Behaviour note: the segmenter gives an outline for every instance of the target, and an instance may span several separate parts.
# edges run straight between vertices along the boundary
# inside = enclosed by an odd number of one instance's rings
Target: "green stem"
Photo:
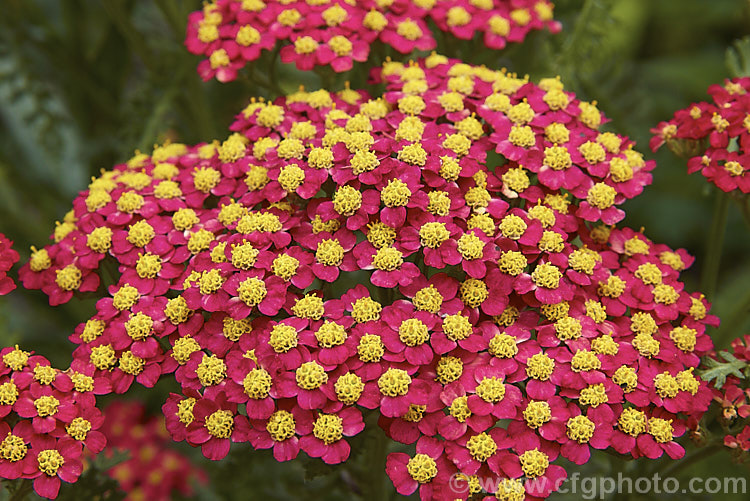
[[[707,241],[706,260],[703,269],[701,280],[701,290],[709,300],[713,300],[718,280],[723,247],[724,237],[726,227],[729,202],[729,197],[724,193],[718,190],[715,204],[711,230]]]
[[[186,72],[187,66],[182,66],[175,77],[170,86],[165,92],[153,108],[152,112],[147,122],[138,144],[140,151],[148,151],[151,145],[155,143],[155,139],[158,133],[158,129],[164,126],[163,121],[163,117],[170,109],[172,102],[180,89],[181,89]]]
[[[733,197],[738,204],[742,215],[746,224],[750,227],[750,196],[746,194],[741,194],[743,195]]]
[[[32,481],[27,479],[23,479],[18,487],[12,494],[9,499],[9,501],[18,501],[25,500],[30,493],[31,493],[33,489],[33,485]]]
[[[195,121],[195,126],[201,137],[209,139],[217,137],[217,131],[214,120],[213,112],[206,95],[206,92],[196,74],[191,75],[193,76],[188,77],[185,92],[182,97]]]
[[[731,313],[731,314],[723,318],[720,329],[717,339],[727,339],[735,337],[738,329],[742,326],[748,316],[748,312],[750,312],[750,291],[748,291],[745,296]]]
[[[114,0],[116,1],[105,2],[102,4],[110,19],[120,33],[127,41],[129,45],[140,58],[152,74],[157,71],[158,66],[153,57],[153,53],[149,48],[143,36],[135,27],[132,21],[131,16],[122,0]]]
[[[566,82],[570,81],[573,75],[571,71],[564,71],[562,67],[564,61],[569,65],[572,60],[571,53],[578,45],[578,40],[584,33],[589,23],[589,18],[594,5],[594,0],[586,0],[576,20],[575,26],[570,36],[566,38],[565,42],[562,46],[557,56],[555,63],[553,67],[557,69],[558,74],[561,74]]]
[[[367,462],[369,469],[367,473],[367,485],[362,486],[362,496],[365,501],[381,501],[386,498],[384,475],[388,450],[388,440],[378,426],[373,426],[372,429],[376,436],[375,444],[369,452]],[[377,420],[373,413],[373,421]]]

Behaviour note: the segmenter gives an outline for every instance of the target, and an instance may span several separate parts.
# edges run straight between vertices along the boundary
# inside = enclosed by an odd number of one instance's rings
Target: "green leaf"
[[[714,385],[718,390],[723,386],[726,381],[727,376],[733,375],[741,379],[745,378],[743,371],[747,369],[748,365],[743,361],[737,359],[727,351],[722,351],[718,355],[726,361],[726,364],[711,358],[704,359],[703,365],[706,369],[700,372],[701,378],[705,381],[714,381]]]
[[[733,46],[727,49],[725,59],[727,67],[730,73],[735,77],[750,76],[750,36],[736,41]]]

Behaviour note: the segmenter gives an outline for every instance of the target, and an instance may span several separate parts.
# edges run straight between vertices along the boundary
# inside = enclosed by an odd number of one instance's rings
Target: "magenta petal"
[[[33,486],[35,491],[39,496],[50,499],[56,498],[59,492],[61,483],[59,478],[56,476],[50,476],[43,474],[34,480]]]

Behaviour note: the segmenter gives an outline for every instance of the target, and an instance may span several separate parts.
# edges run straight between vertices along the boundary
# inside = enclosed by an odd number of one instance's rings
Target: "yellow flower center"
[[[489,378],[484,378],[477,386],[475,390],[476,394],[485,401],[489,403],[496,403],[500,401],[504,398],[506,390],[505,385],[503,381],[493,376]]]
[[[518,240],[525,232],[527,228],[527,225],[522,218],[516,215],[511,214],[506,216],[499,222],[499,229],[504,237],[514,240]]]
[[[529,427],[533,429],[538,428],[551,420],[551,410],[549,404],[544,401],[530,401],[523,412],[523,417]]]
[[[90,355],[90,361],[98,370],[106,371],[111,369],[117,361],[115,350],[113,349],[111,345],[107,344],[108,345],[103,345],[92,347]]]
[[[323,239],[318,245],[316,252],[316,259],[319,263],[330,266],[338,266],[343,262],[344,250],[337,239]]]
[[[362,206],[362,194],[356,189],[350,186],[342,186],[334,193],[333,202],[334,210],[341,215],[346,216],[351,216]]]
[[[139,277],[146,279],[147,278],[155,278],[162,269],[162,261],[160,256],[149,253],[140,255],[136,265],[136,271]]]
[[[247,47],[253,45],[261,41],[261,36],[258,30],[249,25],[245,25],[240,28],[235,37],[236,42],[240,45]]]
[[[31,271],[35,272],[39,272],[48,269],[51,265],[51,259],[46,249],[37,250],[33,245],[31,248],[32,252],[30,257],[29,264]]]
[[[527,362],[526,372],[528,377],[540,381],[545,381],[549,379],[555,367],[555,362],[549,356],[544,353],[537,353],[528,359]]]
[[[302,159],[305,149],[304,143],[298,139],[290,137],[287,137],[278,144],[277,153],[280,158],[288,160],[291,159]]]
[[[4,459],[13,463],[22,460],[26,455],[28,448],[23,438],[12,434],[9,432],[0,444],[0,455]]]
[[[184,365],[189,359],[193,352],[200,351],[201,347],[197,341],[191,337],[187,336],[178,339],[174,342],[171,357],[180,365]]]
[[[364,383],[360,377],[354,373],[350,372],[340,377],[333,386],[338,400],[346,405],[352,405],[358,401],[364,389]]]
[[[151,335],[153,326],[153,319],[149,316],[140,312],[135,314],[131,314],[129,318],[125,323],[125,328],[129,337],[135,341],[142,340]]]
[[[82,279],[82,272],[74,264],[70,264],[59,270],[56,270],[56,277],[55,281],[58,286],[61,289],[65,291],[72,291],[76,290],[80,287]]]
[[[231,437],[233,431],[234,417],[233,413],[227,410],[218,410],[207,416],[204,425],[210,435],[220,439],[227,439]]]
[[[443,147],[452,151],[459,157],[467,155],[471,146],[471,140],[465,136],[459,133],[459,134],[448,134],[442,144]]]
[[[463,424],[472,414],[467,404],[468,398],[467,396],[462,396],[454,399],[449,408],[449,414]]]
[[[632,256],[638,254],[642,254],[647,255],[650,251],[650,247],[648,243],[637,236],[635,236],[626,241],[624,245],[625,254],[628,256]]]
[[[588,443],[593,436],[595,429],[595,423],[585,416],[579,415],[570,418],[566,424],[566,433],[569,438],[581,444]]]
[[[483,255],[485,243],[477,236],[473,233],[464,233],[458,240],[458,250],[464,259],[469,260],[479,259]]]
[[[672,420],[669,420],[661,418],[652,417],[648,419],[647,429],[648,427],[648,433],[653,436],[657,443],[665,443],[673,441],[673,433]]]
[[[410,19],[406,19],[398,24],[396,30],[397,34],[408,40],[413,41],[420,39],[423,35],[423,33],[419,26],[413,21]]]
[[[674,328],[669,335],[670,339],[674,342],[677,348],[685,352],[692,352],[694,349],[696,344],[697,330],[681,326],[680,326]]]
[[[473,332],[473,327],[469,318],[460,314],[456,314],[454,315],[447,315],[443,320],[443,331],[450,340],[457,341],[468,338]]]
[[[633,347],[644,357],[651,358],[659,354],[660,350],[660,345],[659,341],[653,338],[650,334],[641,333],[636,335],[632,342]]]
[[[87,437],[88,433],[92,428],[92,424],[87,420],[81,417],[75,417],[71,423],[66,426],[66,431],[69,436],[76,440],[80,441],[84,441]]]
[[[489,297],[489,292],[486,284],[481,280],[472,278],[468,278],[462,283],[459,289],[459,297],[465,305],[471,308],[478,308]]]
[[[618,427],[625,433],[635,437],[646,431],[646,426],[647,422],[645,414],[641,411],[631,408],[625,408],[618,419]]]
[[[559,285],[562,275],[558,267],[550,263],[542,263],[537,265],[531,275],[533,281],[537,286],[549,289],[556,289]]]
[[[144,198],[137,193],[133,192],[126,192],[121,195],[116,204],[118,210],[122,212],[128,213],[132,213],[138,210],[142,207],[145,202]]]
[[[196,402],[196,398],[191,397],[181,400],[178,404],[178,408],[177,415],[180,422],[187,426],[194,420],[193,409]]]
[[[555,322],[562,320],[568,317],[570,307],[569,303],[562,301],[563,302],[552,304],[543,304],[540,308],[543,315],[550,321]],[[561,330],[565,329],[567,326],[563,323],[559,325]],[[576,327],[571,325],[572,329],[576,329]]]
[[[272,263],[271,271],[277,276],[287,281],[291,279],[297,272],[299,265],[299,260],[287,254],[282,254],[276,257]]]
[[[534,478],[543,476],[549,466],[549,459],[547,455],[536,448],[525,452],[519,457],[522,470],[525,476],[529,478]]]
[[[188,250],[193,254],[197,254],[203,251],[208,250],[215,237],[213,233],[202,228],[190,235],[187,245]]]
[[[603,183],[595,183],[589,190],[587,196],[587,202],[592,206],[603,210],[611,207],[614,203],[616,194],[616,190],[612,187]]]
[[[296,423],[294,417],[290,412],[283,410],[278,410],[271,415],[266,426],[268,432],[272,439],[277,442],[282,442],[294,436],[296,431]]]
[[[598,289],[598,294],[605,297],[616,298],[620,296],[624,291],[626,283],[622,279],[615,275],[611,275],[606,282],[600,282]]]
[[[463,363],[460,358],[449,356],[442,356],[438,362],[436,368],[436,373],[437,375],[436,380],[442,384],[447,384],[460,378],[463,372]]]
[[[283,167],[279,172],[278,181],[282,188],[283,189],[288,192],[295,192],[295,190],[301,186],[305,179],[305,172],[296,164],[291,164]]]
[[[406,371],[401,369],[389,368],[386,372],[381,375],[377,382],[381,394],[390,397],[395,397],[402,396],[407,394],[412,380]]]
[[[442,156],[441,159],[441,166],[439,170],[439,175],[443,178],[448,181],[453,181],[457,180],[462,169],[458,162],[454,158],[446,156]]]
[[[322,298],[314,294],[310,293],[305,295],[304,297],[296,301],[296,302],[292,309],[294,315],[300,318],[306,318],[314,320],[319,320],[322,316],[324,312],[324,307]]]
[[[593,351],[586,350],[577,350],[571,361],[571,367],[574,372],[584,372],[593,370],[597,370],[601,368],[601,362]]]
[[[381,192],[381,200],[386,207],[402,207],[407,205],[412,194],[406,183],[398,179],[391,179]]]
[[[34,401],[34,405],[37,411],[38,417],[46,417],[54,415],[58,411],[59,401],[55,397],[51,396],[42,396],[35,400]]]
[[[298,338],[296,329],[291,326],[283,324],[277,324],[272,328],[268,344],[277,353],[284,353],[296,347],[298,343]]]
[[[111,245],[112,230],[107,227],[98,227],[91,232],[87,237],[87,247],[93,251],[99,253],[105,253],[110,249]]]
[[[65,462],[64,458],[60,453],[60,452],[54,449],[41,450],[37,457],[38,466],[39,470],[49,476],[55,476],[60,467],[62,467]]]
[[[370,334],[366,334],[360,338],[357,350],[360,360],[364,362],[379,362],[384,353],[384,346],[381,339],[378,335]]]
[[[663,398],[671,398],[676,396],[679,391],[679,385],[676,379],[666,371],[655,376],[653,382],[657,393]]]
[[[658,326],[652,316],[647,312],[637,312],[632,315],[630,328],[633,333],[640,334],[645,334],[652,335],[658,330]]]
[[[0,385],[0,405],[4,405],[9,406],[14,404],[19,396],[19,392],[17,387],[12,381],[8,381]]]
[[[397,158],[402,161],[411,165],[414,165],[422,167],[426,164],[427,154],[426,152],[420,143],[413,143],[402,148],[398,153]],[[403,98],[400,102],[400,105],[404,100],[408,98]],[[416,108],[409,108],[414,111]],[[414,97],[418,98],[418,96],[409,96]]]
[[[428,483],[437,476],[437,466],[434,460],[429,456],[425,454],[417,454],[407,462],[407,470],[412,479],[421,484],[425,484]]]
[[[536,144],[536,140],[535,135],[531,127],[524,125],[520,126],[515,124],[510,130],[508,138],[512,145],[526,149],[530,148]]]
[[[494,356],[500,358],[513,358],[518,352],[518,348],[514,337],[504,333],[497,334],[489,341],[489,353]]]
[[[328,376],[324,368],[314,361],[310,361],[302,364],[296,371],[296,381],[298,386],[303,389],[310,390],[317,389],[328,381]]]
[[[634,368],[622,366],[617,369],[612,377],[613,382],[622,387],[624,392],[628,393],[634,390],[637,386],[637,375]]]
[[[211,53],[209,60],[211,68],[215,69],[228,66],[230,63],[230,59],[225,49],[221,48]]]
[[[208,355],[204,354],[202,360],[196,370],[196,373],[199,380],[204,387],[212,386],[220,383],[225,379],[227,367],[223,360],[214,355]]]
[[[565,243],[563,237],[557,232],[549,230],[545,230],[542,235],[537,246],[541,252],[554,253],[562,252],[565,247]]]
[[[604,385],[600,383],[600,384],[591,385],[581,390],[579,398],[579,402],[584,405],[588,405],[595,408],[604,403],[608,402],[608,397],[606,393]]]
[[[628,164],[627,160],[617,157],[611,159],[610,164],[610,174],[613,181],[618,182],[624,182],[628,181],[633,178],[633,171],[632,167]]]
[[[163,311],[172,324],[177,325],[185,322],[193,312],[188,308],[185,299],[181,296],[169,300]]]
[[[490,435],[484,432],[469,438],[466,444],[467,449],[474,459],[480,462],[484,462],[493,455],[494,455],[497,450],[497,445]]]
[[[671,305],[677,302],[679,298],[679,293],[670,285],[664,284],[660,284],[655,286],[653,291],[655,302],[666,305]]]
[[[615,355],[619,352],[619,347],[618,343],[614,341],[611,335],[603,335],[596,338],[591,341],[591,347],[594,352],[598,354],[611,355]]]
[[[222,286],[225,280],[217,269],[213,269],[208,271],[203,271],[199,280],[198,281],[200,293],[203,295],[215,294]]]
[[[131,375],[137,375],[141,373],[145,367],[145,360],[135,355],[130,351],[124,351],[119,360],[119,368],[125,373]]]
[[[601,261],[601,257],[598,252],[584,247],[573,251],[569,256],[569,266],[576,271],[588,275],[592,274],[597,262]]]
[[[347,337],[346,329],[341,325],[335,322],[325,321],[318,329],[315,333],[315,336],[320,346],[324,348],[329,348],[341,345],[346,341]]]

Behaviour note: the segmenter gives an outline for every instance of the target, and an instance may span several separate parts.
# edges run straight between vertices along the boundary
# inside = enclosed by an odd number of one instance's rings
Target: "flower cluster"
[[[237,117],[226,140],[197,145],[165,144],[101,174],[80,197],[52,235],[55,243],[34,252],[19,274],[25,286],[46,291],[52,305],[68,301],[75,293],[100,289],[104,270],[118,270],[94,316],[76,329],[73,369],[96,379],[105,377],[119,394],[135,382],[148,387],[171,372],[183,390],[163,404],[166,426],[173,439],[201,447],[206,458],[225,458],[233,442],[247,442],[285,462],[303,451],[330,464],[344,462],[351,452],[347,438],[364,430],[363,412],[378,412],[380,425],[394,441],[416,445],[416,454],[393,453],[386,469],[400,494],[419,491],[422,499],[456,498],[445,483],[455,473],[465,474],[475,488],[477,475],[507,478],[496,497],[520,500],[523,478],[562,479],[565,470],[553,463],[559,456],[584,464],[594,447],[637,457],[681,456],[684,450],[673,440],[684,432],[686,418],[702,414],[711,402],[711,390],[692,373],[702,355],[713,349],[705,328],[716,323],[703,296],[686,292],[678,274],[694,261],[688,254],[651,241],[641,232],[611,227],[625,216],[617,205],[643,191],[653,168],[626,137],[598,130],[606,119],[593,103],[578,101],[557,78],[533,83],[510,73],[471,66],[435,54],[414,63],[389,62],[371,75],[388,89],[380,98],[355,90],[300,92],[270,102],[253,100]],[[529,495],[547,497],[553,483]]]
[[[12,278],[7,275],[15,263],[19,261],[19,254],[12,247],[13,242],[8,239],[4,234],[0,233],[0,296],[7,294],[16,288],[16,285]]]
[[[750,461],[750,418],[750,390],[744,375],[750,365],[750,334],[731,341],[731,352],[723,352],[719,354],[712,353],[710,358],[706,362],[706,368],[715,370],[730,363],[725,380],[716,382],[712,387],[714,401],[718,404],[720,412],[719,422],[724,432],[724,445],[732,450],[736,460],[741,461]]]
[[[105,455],[112,455],[114,450],[127,452],[129,458],[117,464],[107,471],[108,475],[119,483],[120,488],[127,493],[125,500],[141,500],[166,501],[178,496],[194,496],[194,484],[206,482],[207,478],[205,472],[191,462],[189,458],[170,447],[171,440],[165,428],[163,416],[153,416],[148,414],[143,404],[125,400],[118,400],[111,403],[103,409],[106,419],[100,431],[107,437],[108,446]]]
[[[372,44],[383,44],[402,54],[435,49],[437,44],[427,22],[432,22],[443,32],[464,40],[472,40],[480,32],[487,48],[501,49],[509,42],[521,42],[529,31],[547,28],[556,33],[561,27],[553,18],[553,5],[547,0],[370,0],[363,1],[331,0],[283,1],[243,0],[217,0],[190,14],[185,42],[189,52],[207,57],[198,65],[198,71],[204,80],[215,78],[222,82],[233,81],[242,67],[260,57],[263,51],[279,50],[282,62],[293,63],[301,70],[310,70],[317,66],[327,66],[338,72],[350,71],[354,61],[367,62]]]
[[[74,370],[61,371],[52,367],[46,358],[22,350],[16,346],[0,349],[0,477],[6,479],[33,479],[33,487],[37,494],[46,498],[56,498],[62,481],[74,483],[82,472],[81,456],[85,450],[95,455],[105,447],[106,439],[99,430],[104,418],[95,405],[95,395],[109,391],[109,379],[95,378]]]
[[[738,191],[745,194],[750,193],[750,93],[750,76],[725,81],[724,85],[713,84],[707,89],[714,102],[700,102],[678,111],[670,121],[661,123],[651,131],[654,135],[650,143],[651,148],[655,151],[665,143],[672,149],[681,154],[691,157],[688,162],[688,173],[694,173],[700,171],[708,180],[725,192]]]

